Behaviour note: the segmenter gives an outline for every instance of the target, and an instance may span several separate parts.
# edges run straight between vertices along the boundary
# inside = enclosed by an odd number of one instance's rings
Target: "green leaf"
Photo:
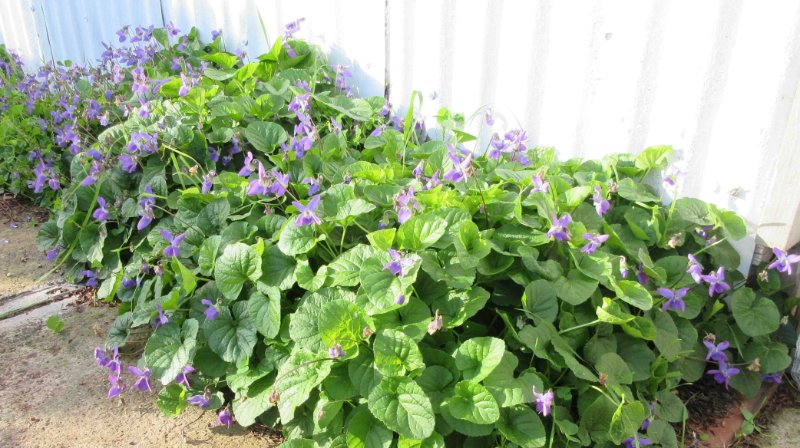
[[[781,372],[788,368],[791,364],[791,358],[788,354],[788,347],[782,343],[766,340],[753,341],[745,346],[743,354],[746,361],[751,362],[758,358],[761,368],[760,372],[768,374]]]
[[[232,403],[232,410],[237,422],[242,426],[246,427],[255,423],[257,418],[273,406],[270,401],[270,397],[273,393],[272,382],[272,377],[257,380],[247,388],[246,395],[234,399]]]
[[[526,288],[522,299],[523,307],[527,314],[536,320],[542,319],[552,323],[557,317],[559,308],[555,290],[547,280],[539,279],[530,283]]]
[[[296,275],[297,261],[294,257],[288,256],[281,251],[277,246],[273,246],[264,251],[261,265],[262,275],[259,281],[268,286],[276,287],[282,290],[289,290],[296,281]]]
[[[360,395],[367,396],[383,377],[381,373],[375,368],[373,355],[366,351],[360,351],[359,355],[354,359],[347,363],[348,373],[350,380],[356,387]]]
[[[183,324],[182,329],[176,322],[169,322],[158,328],[148,340],[145,349],[145,364],[151,369],[153,376],[164,384],[171,383],[181,371],[183,367],[191,362],[196,349],[196,340],[199,324],[195,319],[186,319]]]
[[[247,306],[250,319],[254,324],[257,331],[267,338],[274,338],[279,334],[281,323],[281,310],[280,295],[276,290],[274,293],[266,295],[254,290],[251,294],[247,302]]]
[[[597,288],[599,282],[585,275],[574,269],[569,271],[566,277],[562,276],[552,283],[558,297],[562,300],[572,305],[579,305],[587,300]]]
[[[741,288],[731,294],[732,311],[735,321],[744,334],[753,337],[769,334],[774,332],[779,328],[781,316],[777,307],[773,301],[765,297],[758,297],[755,292],[748,288]]]
[[[362,334],[365,328],[369,328],[374,332],[374,324],[361,307],[347,300],[340,299],[325,303],[321,308],[318,320],[318,326],[321,340],[323,345],[328,348],[333,347],[336,343],[340,344],[345,352],[345,357],[348,359],[356,356],[358,352],[358,345],[362,338]]]
[[[375,366],[381,374],[388,376],[398,376],[424,368],[425,364],[423,360],[422,355],[416,343],[404,333],[398,330],[390,329],[386,329],[379,332],[376,336],[373,348],[375,359]]]
[[[410,295],[409,290],[416,276],[418,263],[407,269],[402,277],[392,274],[388,269],[384,269],[384,265],[390,260],[388,254],[382,253],[365,260],[361,267],[360,275],[361,287],[357,300],[367,313],[372,315],[385,313],[396,309],[404,305],[396,303],[399,295]]]
[[[372,232],[367,235],[368,240],[373,248],[378,250],[385,251],[391,248],[393,244],[396,234],[396,228],[389,228],[387,229],[383,229]]]
[[[297,217],[293,217],[285,224],[281,232],[278,243],[278,247],[286,256],[294,256],[307,253],[316,245],[316,239],[314,235],[314,226],[310,225],[304,226],[296,226]]]
[[[678,359],[682,356],[682,347],[677,327],[669,314],[665,312],[656,312],[654,319],[654,324],[656,328],[656,337],[654,342],[661,355],[668,361],[674,361]]]
[[[201,244],[198,255],[198,266],[202,275],[208,276],[213,274],[217,256],[221,243],[221,238],[218,234],[207,238]]]
[[[491,251],[490,245],[481,235],[477,225],[471,221],[464,221],[459,225],[450,230],[453,235],[453,240],[460,262],[470,265],[476,265],[482,259],[488,255]]]
[[[307,401],[311,392],[330,374],[332,361],[322,358],[317,354],[301,349],[295,349],[289,357],[280,367],[274,387],[280,395],[278,405],[281,421],[284,425],[294,419],[296,408]]]
[[[169,417],[174,417],[180,414],[188,405],[186,401],[186,389],[181,385],[174,383],[165,387],[158,393],[157,406],[164,416]]]
[[[434,432],[431,436],[423,440],[419,440],[409,439],[400,436],[398,443],[398,448],[445,448],[445,442],[443,437],[438,432]]]
[[[219,314],[213,321],[205,321],[204,330],[210,348],[224,360],[228,362],[239,362],[245,360],[251,355],[257,339],[255,326],[251,320],[247,302],[235,302],[230,308],[223,306],[218,306]]]
[[[444,235],[447,228],[447,223],[443,218],[430,214],[425,214],[414,216],[399,226],[396,237],[399,245],[402,249],[417,251],[425,249],[433,245]]]
[[[443,323],[445,328],[454,328],[460,326],[467,320],[484,308],[490,297],[489,292],[482,288],[476,286],[464,291],[452,290],[448,292],[445,296],[439,297],[431,302],[431,308],[435,310],[438,309],[443,318]]]
[[[619,280],[614,286],[614,290],[619,298],[629,304],[642,310],[646,311],[652,309],[653,300],[651,294],[641,285],[637,282],[626,280]]]
[[[458,369],[462,371],[463,378],[469,380],[476,382],[480,382],[490,374],[500,363],[503,357],[505,350],[505,343],[501,339],[490,337],[477,337],[468,340],[462,343],[457,350],[455,354],[455,362]]]
[[[497,428],[505,438],[523,448],[539,448],[544,446],[547,440],[547,433],[539,417],[530,407],[521,405],[508,408],[504,408],[500,410],[500,418],[497,424]]]
[[[259,151],[267,154],[271,154],[279,144],[284,142],[289,138],[286,132],[278,123],[260,121],[256,121],[249,124],[245,131],[245,136],[250,143]]]
[[[596,368],[599,373],[606,375],[606,381],[610,384],[618,385],[625,384],[631,384],[633,380],[632,374],[628,365],[617,353],[604,353],[599,359],[596,364]]]
[[[731,211],[718,209],[715,207],[712,208],[714,218],[716,222],[721,228],[724,236],[732,240],[738,240],[744,238],[746,234],[747,228],[746,224],[742,217]]]
[[[262,274],[261,269],[261,259],[254,248],[243,243],[233,243],[226,247],[222,254],[217,261],[214,272],[215,281],[219,289],[227,299],[234,300],[238,297],[243,287],[248,280],[253,282],[257,281]]]
[[[689,415],[682,400],[674,393],[670,390],[662,390],[656,393],[656,399],[657,399],[655,408],[656,416],[663,418],[669,422],[674,423],[681,422],[684,417]]]
[[[631,178],[624,178],[618,183],[617,190],[617,195],[634,202],[659,202],[660,198],[655,194],[652,191],[646,184],[641,183],[637,183]]]
[[[179,274],[181,281],[180,280],[181,290],[184,295],[190,295],[194,290],[197,284],[197,278],[186,266],[181,263],[177,257],[174,257],[171,262],[173,272]]]
[[[621,404],[614,413],[611,420],[611,425],[608,433],[611,440],[615,443],[620,444],[623,440],[633,436],[637,433],[641,424],[645,418],[644,406],[639,402],[632,402],[634,403]]]
[[[331,286],[355,286],[359,284],[362,267],[365,261],[378,253],[374,248],[361,244],[359,244],[338,256],[335,260],[328,265],[328,275],[332,280]],[[387,230],[392,230],[392,235],[395,229],[385,229],[379,232]],[[378,232],[373,232],[372,235]]]
[[[596,308],[596,315],[600,321],[617,325],[621,325],[634,320],[635,316],[624,311],[620,305],[608,298],[604,298],[602,306]]]
[[[698,199],[690,198],[680,198],[675,201],[674,207],[674,211],[683,220],[699,226],[703,226],[712,224],[710,217],[708,206],[706,203]]]
[[[535,398],[532,393],[532,387],[536,386],[537,390],[543,390],[543,385],[541,379],[530,369],[524,371],[517,377],[515,377],[515,371],[519,362],[517,356],[507,350],[504,354],[500,364],[493,370],[491,374],[484,379],[483,383],[495,398],[500,407],[509,407],[521,404],[533,402]]]
[[[636,156],[635,163],[636,167],[645,171],[660,170],[666,167],[667,164],[672,153],[672,146],[653,146],[645,149]]]
[[[448,398],[448,404],[450,412],[454,417],[474,423],[479,424],[490,424],[496,422],[500,417],[500,408],[491,393],[483,386],[477,382],[469,381],[461,381],[455,385],[452,396]]]
[[[365,405],[356,408],[349,420],[346,430],[346,440],[348,448],[389,448],[392,442],[393,436],[393,432],[384,427],[378,420],[374,418]]]
[[[434,428],[434,415],[430,401],[423,390],[410,377],[385,377],[380,383],[370,394],[368,398],[369,411],[379,420],[390,429],[407,438],[421,440],[432,435]]]
[[[623,331],[628,334],[636,338],[642,339],[650,341],[655,341],[657,337],[657,330],[653,321],[648,318],[637,316],[631,321],[622,325]]]
[[[64,321],[56,315],[50,315],[46,321],[46,325],[52,332],[57,334],[62,331],[65,325]]]

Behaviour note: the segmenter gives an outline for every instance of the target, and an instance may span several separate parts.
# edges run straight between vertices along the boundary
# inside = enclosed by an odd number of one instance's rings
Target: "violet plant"
[[[251,60],[224,49],[221,32],[203,44],[195,31],[127,26],[93,69],[66,64],[25,76],[3,51],[2,78],[3,133],[35,129],[36,145],[17,136],[10,144],[16,178],[2,180],[15,192],[29,186],[54,204],[52,219],[40,229],[40,247],[74,278],[98,284],[97,297],[119,303],[119,315],[105,343],[115,352],[96,351],[97,364],[109,370],[110,396],[159,388],[158,407],[170,416],[191,405],[218,411],[217,426],[264,424],[280,428],[290,446],[645,446],[678,446],[673,425],[688,417],[675,388],[706,376],[752,397],[764,381],[775,382],[789,365],[787,312],[797,303],[781,291],[780,273],[789,272],[800,257],[776,250],[776,259],[749,280],[736,271],[740,259],[730,242],[745,236],[745,222],[734,213],[696,199],[678,198],[667,206],[644,180],[667,169],[672,148],[661,146],[593,161],[558,161],[552,149],[529,147],[524,129],[498,133],[487,148],[476,148],[462,116],[443,109],[437,117],[441,137],[429,138],[413,106],[401,116],[384,97],[354,98],[347,67],[331,67],[317,48],[293,37],[303,21],[291,23],[267,53]],[[142,358],[123,369],[117,350],[137,326],[151,330]],[[676,174],[666,174],[665,185],[672,188]]]

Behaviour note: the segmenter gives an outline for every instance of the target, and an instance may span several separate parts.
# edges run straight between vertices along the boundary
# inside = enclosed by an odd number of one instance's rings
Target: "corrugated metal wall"
[[[65,59],[90,62],[101,54],[101,41],[116,42],[115,31],[125,24],[163,24],[171,21],[184,30],[194,25],[205,33],[222,28],[228,49],[244,47],[252,57],[269,47],[259,20],[261,14],[270,41],[281,32],[284,24],[303,16],[307,19],[299,36],[326,47],[334,62],[352,66],[360,95],[383,95],[385,82],[390,85],[392,103],[403,109],[414,89],[423,91],[423,110],[431,116],[442,105],[469,115],[490,104],[495,110],[495,129],[481,129],[480,114],[470,125],[481,133],[483,145],[492,131],[510,127],[526,128],[533,144],[556,147],[563,157],[597,157],[617,151],[636,152],[652,144],[672,144],[686,173],[681,191],[740,212],[770,245],[786,247],[800,239],[797,223],[800,183],[795,181],[800,123],[797,92],[800,79],[800,2],[743,0],[689,1],[409,0],[273,0],[4,0],[0,2],[0,41],[18,49],[28,63]],[[738,246],[747,261],[755,246],[752,236]]]

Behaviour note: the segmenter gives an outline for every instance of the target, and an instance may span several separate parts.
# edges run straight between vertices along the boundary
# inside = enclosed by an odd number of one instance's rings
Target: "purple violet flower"
[[[121,283],[124,289],[130,289],[135,287],[137,283],[136,279],[132,278],[126,278],[128,277],[124,278],[123,279]]]
[[[620,258],[620,263],[619,268],[620,270],[620,274],[622,278],[627,278],[628,272],[628,267],[626,259],[623,255]]]
[[[383,270],[389,270],[390,273],[399,277],[403,277],[405,274],[405,270],[413,266],[416,260],[411,257],[405,257],[405,253],[390,248],[388,251],[392,259],[392,261],[383,265]]]
[[[339,343],[335,343],[332,347],[330,347],[328,351],[330,359],[336,359],[341,358],[345,356],[345,352],[342,347]]]
[[[85,270],[81,272],[82,276],[86,277],[86,285],[91,287],[95,287],[99,284],[98,283],[95,273],[91,270]]]
[[[218,309],[216,307],[212,301],[207,299],[202,299],[200,303],[207,306],[204,312],[205,317],[209,321],[215,320],[219,313]]]
[[[560,218],[554,215],[552,218],[552,226],[545,235],[549,238],[553,238],[558,241],[568,241],[570,237],[569,232],[567,226],[571,223],[572,219],[569,214],[565,214]]]
[[[694,280],[696,284],[700,284],[702,282],[703,278],[702,270],[703,268],[701,264],[698,261],[692,254],[688,254],[689,266],[686,272],[689,273]]]
[[[408,190],[403,190],[394,196],[394,204],[398,217],[398,222],[402,224],[413,216],[413,210],[420,208],[414,196],[414,191],[413,187],[409,187]]]
[[[137,230],[141,231],[145,228],[151,223],[154,218],[153,208],[156,202],[154,197],[150,196],[146,196],[138,202],[141,208],[142,209],[138,212],[141,217],[137,224]],[[154,193],[149,185],[145,189],[145,193],[151,195]]]
[[[552,406],[554,401],[554,393],[551,389],[544,393],[537,392],[535,386],[532,387],[532,392],[535,398],[536,404],[536,412],[546,417],[546,416],[550,415]]]
[[[106,208],[106,201],[102,196],[98,196],[97,200],[98,204],[98,208],[93,212],[92,216],[94,218],[102,223],[106,222],[109,216],[109,212]]]
[[[201,408],[207,408],[210,404],[210,397],[205,393],[202,395],[193,395],[187,398],[187,403],[199,406]]]
[[[187,376],[195,371],[194,367],[190,365],[185,365],[182,369],[180,373],[176,376],[175,381],[178,384],[184,385],[187,389],[191,387]]]
[[[709,297],[713,297],[714,294],[720,294],[726,291],[730,290],[730,286],[725,281],[725,268],[721,265],[716,272],[713,271],[707,275],[702,276],[703,281],[709,284]]]
[[[652,441],[636,433],[635,438],[631,437],[624,440],[622,443],[625,448],[637,448],[637,440],[639,447],[652,445],[653,443]]]
[[[109,391],[107,396],[109,399],[114,398],[120,395],[124,389],[124,384],[120,376],[116,375],[109,375],[108,379],[111,384]]]
[[[136,380],[133,385],[134,387],[138,388],[141,392],[147,391],[152,392],[151,386],[149,381],[151,376],[151,372],[149,368],[142,370],[134,366],[128,366],[128,372],[135,376]]]
[[[404,304],[406,300],[406,296],[405,295],[401,293],[396,298],[394,304],[397,305],[402,305]]]
[[[792,274],[792,266],[790,265],[800,262],[800,255],[795,254],[789,255],[784,251],[778,248],[772,248],[773,252],[776,258],[777,259],[768,265],[768,269],[777,269],[778,272],[786,273],[790,275]]]
[[[534,187],[531,192],[534,193],[539,192],[543,193],[547,193],[549,189],[549,181],[544,180],[543,174],[538,174],[533,176],[532,175],[532,180]]]
[[[727,360],[727,355],[724,351],[729,348],[730,344],[727,340],[715,345],[713,341],[709,340],[704,340],[703,343],[707,349],[707,354],[705,358],[707,361],[711,360],[719,362],[723,362]]]
[[[229,428],[233,424],[234,420],[232,414],[228,408],[222,410],[218,416],[216,424],[217,426],[224,425]]]
[[[412,171],[412,175],[418,180],[422,177],[424,164],[425,160],[421,161],[420,161]]]
[[[442,185],[442,182],[439,180],[440,170],[436,170],[432,177],[428,178],[425,183],[423,190],[427,191]]]
[[[299,227],[314,224],[319,225],[322,223],[319,217],[314,213],[320,202],[320,196],[317,195],[312,197],[308,204],[304,206],[303,204],[297,201],[292,201],[292,205],[300,211],[295,223],[295,226]]]
[[[159,327],[168,323],[169,321],[168,317],[165,314],[161,305],[160,304],[156,305],[156,306],[158,314],[156,318],[155,319],[154,324],[155,328],[159,328]]]
[[[309,185],[307,195],[312,196],[319,192],[321,184],[321,179],[318,177],[307,177],[302,180],[302,182],[300,183]]]
[[[206,194],[210,193],[213,186],[213,178],[217,174],[212,170],[202,177],[201,189],[201,193]]]
[[[463,156],[458,154],[457,150],[450,146],[450,151],[448,152],[448,156],[455,166],[443,176],[444,179],[456,183],[463,181],[473,173],[474,169],[472,165],[472,153],[468,152]]]
[[[582,237],[590,242],[581,249],[581,252],[591,255],[594,254],[601,244],[608,240],[609,236],[600,234],[601,235],[597,235],[590,233],[584,233]]]
[[[762,374],[761,377],[762,381],[777,384],[782,384],[783,382],[783,374],[779,372],[778,373],[766,374]]]
[[[714,369],[708,370],[707,374],[713,375],[716,382],[720,384],[724,384],[727,390],[730,383],[730,379],[734,376],[740,373],[740,369],[733,367],[728,366],[726,361],[722,359],[719,363],[718,369]]]
[[[258,169],[258,178],[251,181],[249,184],[247,192],[247,196],[260,195],[266,195],[269,191],[270,187],[272,184],[272,180],[271,176],[267,173],[263,165],[260,161],[257,161]]]
[[[250,175],[256,167],[253,161],[253,157],[252,153],[248,151],[245,157],[244,161],[244,165],[238,173],[239,176],[246,177]]]
[[[271,193],[278,197],[282,197],[286,192],[289,186],[290,177],[288,173],[284,174],[277,170],[274,169],[270,172],[273,180],[269,188],[270,193]]]
[[[637,274],[637,280],[641,285],[646,286],[649,282],[650,278],[649,277],[645,272],[641,263],[638,267]]]
[[[593,203],[596,211],[598,215],[602,217],[610,208],[610,202],[603,198],[601,190],[599,186],[594,186]]]
[[[686,305],[683,298],[687,293],[689,288],[687,286],[676,291],[671,289],[663,288],[658,288],[657,291],[668,300],[662,305],[662,311],[666,311],[667,309],[671,309],[675,311],[685,312],[686,308]]]
[[[162,236],[169,244],[164,250],[164,255],[168,257],[180,257],[180,245],[185,237],[185,233],[173,236],[169,231],[165,229],[161,229],[160,232]]]

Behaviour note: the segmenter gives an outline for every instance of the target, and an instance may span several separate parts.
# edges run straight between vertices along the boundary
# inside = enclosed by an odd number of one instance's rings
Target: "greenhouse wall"
[[[750,236],[736,245],[743,257],[742,270],[750,261],[759,235],[765,246],[789,247],[800,240],[798,220],[800,148],[800,1],[575,1],[335,0],[331,1],[183,0],[5,0],[0,3],[0,42],[17,50],[30,67],[65,59],[90,63],[102,53],[101,42],[116,43],[115,31],[127,24],[162,25],[171,22],[184,30],[196,25],[207,38],[211,31],[222,28],[227,49],[244,48],[252,58],[265,51],[287,22],[305,17],[299,36],[324,47],[333,62],[350,66],[359,95],[389,95],[393,104],[404,111],[415,89],[422,93],[424,114],[434,115],[442,105],[473,118],[467,126],[479,135],[478,151],[495,130],[525,128],[532,144],[555,147],[562,158],[579,157],[597,158],[615,152],[637,152],[650,145],[671,144],[676,150],[676,164],[687,173],[680,181],[680,194],[698,197],[743,214],[750,227]],[[484,127],[485,106],[492,106],[495,122],[493,130]]]

